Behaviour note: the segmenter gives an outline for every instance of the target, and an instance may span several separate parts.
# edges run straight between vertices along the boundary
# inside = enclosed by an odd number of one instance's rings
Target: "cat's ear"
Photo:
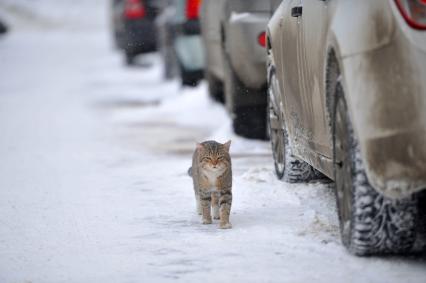
[[[202,150],[204,148],[202,144],[198,142],[196,142],[196,149],[198,150]]]
[[[228,151],[229,153],[231,142],[231,140],[230,140],[225,143],[223,145],[227,152]]]

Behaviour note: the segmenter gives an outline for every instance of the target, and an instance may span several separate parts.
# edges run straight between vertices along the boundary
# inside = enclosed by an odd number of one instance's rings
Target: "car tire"
[[[126,52],[125,55],[125,62],[127,66],[133,66],[135,63],[135,56],[132,54]]]
[[[226,79],[225,80],[225,100],[227,108],[231,115],[232,121],[233,129],[236,134],[246,138],[263,140],[267,139],[266,116],[266,87],[262,87],[261,89],[252,89],[245,86],[238,77],[232,67],[228,57],[224,63]],[[265,103],[257,105],[243,105],[238,102],[242,100],[241,96],[254,97],[265,97]]]
[[[364,168],[358,142],[353,129],[349,116],[343,88],[340,82],[336,82],[334,99],[333,126],[332,124],[334,153],[333,155],[337,205],[340,223],[341,238],[343,243],[351,253],[362,256],[376,254],[394,254],[410,252],[416,239],[416,225],[418,209],[416,196],[400,200],[393,200],[378,193],[370,184]]]
[[[1,20],[0,23],[0,34],[6,34],[8,32],[8,28],[7,28],[6,24],[4,24]]]
[[[279,106],[280,96],[280,89],[274,66],[269,64],[268,69],[268,97],[267,118],[268,130],[272,148],[275,170],[276,175],[278,179],[291,183],[306,182],[320,177],[317,172],[312,166],[305,162],[294,157],[291,152],[285,120]]]
[[[209,93],[210,97],[215,101],[216,101],[223,104],[225,103],[223,82],[210,73],[207,73],[206,80],[207,78]]]
[[[267,136],[266,133],[266,117],[266,107],[262,105],[260,106],[245,106],[235,107],[233,115],[232,123],[235,134],[251,139],[256,139],[265,140]]]
[[[188,70],[186,70],[181,64],[180,66],[180,70],[181,82],[183,86],[186,86],[193,87],[197,86],[200,81],[203,77],[203,71],[199,70],[192,71]]]

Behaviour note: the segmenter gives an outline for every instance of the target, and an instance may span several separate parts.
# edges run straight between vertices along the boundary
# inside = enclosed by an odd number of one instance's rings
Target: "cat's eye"
[[[204,162],[210,162],[213,160],[209,157],[203,157],[201,161]]]

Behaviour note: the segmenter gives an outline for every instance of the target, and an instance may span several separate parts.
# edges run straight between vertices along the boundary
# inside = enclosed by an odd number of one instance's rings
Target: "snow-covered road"
[[[44,19],[45,11],[56,2],[62,3],[56,11],[60,11],[66,1],[42,0],[34,17],[5,5],[14,1],[5,0],[0,6],[0,15],[16,26],[12,33],[0,39],[0,283],[47,282],[341,282],[426,282],[426,259],[417,257],[358,258],[347,253],[340,244],[333,189],[327,184],[286,184],[275,179],[268,143],[239,138],[231,134],[229,120],[223,108],[209,100],[205,83],[194,89],[181,88],[176,81],[164,82],[161,77],[161,61],[155,54],[141,58],[139,67],[125,68],[119,53],[113,50],[108,33],[105,1],[77,0],[82,6],[105,5],[88,18],[77,12],[67,14],[71,18],[80,16],[85,19],[77,24],[58,23],[58,18]],[[230,230],[219,230],[216,224],[204,226],[196,214],[191,180],[186,174],[195,142],[212,138],[223,142],[231,138],[234,175],[234,199],[231,218],[234,228]],[[69,0],[69,8],[77,2]]]

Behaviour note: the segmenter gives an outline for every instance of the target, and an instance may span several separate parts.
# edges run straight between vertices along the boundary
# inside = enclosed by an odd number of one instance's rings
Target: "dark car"
[[[0,20],[0,34],[4,34],[7,33],[8,29],[5,23]]]
[[[116,45],[116,46],[125,51],[126,64],[132,64],[136,55],[156,51],[157,47],[156,40],[156,34],[154,21],[163,2],[164,1],[152,0],[112,0],[112,19],[113,33]]]

